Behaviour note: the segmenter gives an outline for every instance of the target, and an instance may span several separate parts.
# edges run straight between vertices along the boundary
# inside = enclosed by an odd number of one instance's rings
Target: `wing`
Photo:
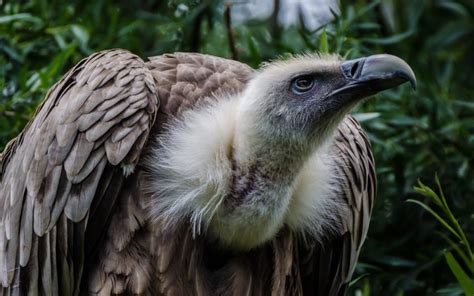
[[[340,198],[348,205],[348,211],[340,218],[343,226],[343,230],[340,236],[326,242],[322,245],[303,246],[299,251],[305,276],[303,278],[304,291],[310,295],[345,295],[348,284],[354,271],[360,250],[367,234],[376,190],[376,178],[374,161],[369,140],[357,121],[352,116],[347,116],[339,126],[333,144],[333,148],[336,153],[337,168],[341,184]]]
[[[88,233],[100,233],[105,223],[96,223],[88,228],[88,222],[94,215],[102,217],[93,221],[106,221],[125,175],[137,162],[155,117],[158,104],[153,78],[141,59],[124,50],[111,50],[94,54],[80,62],[52,87],[32,120],[18,137],[10,143],[1,158],[0,209],[0,277],[4,295],[15,294],[72,295],[76,293],[81,280],[86,245],[90,247],[95,242],[84,235],[88,229]],[[89,211],[92,203],[93,213]]]
[[[349,251],[343,255],[348,259],[343,261],[344,265],[343,270],[346,275],[346,282],[352,276],[360,249],[367,235],[369,224],[376,192],[376,183],[375,164],[371,149],[371,146],[367,136],[358,123],[353,117],[348,116],[344,122],[339,126],[338,135],[334,144],[337,148],[340,162],[338,166],[343,188],[342,196],[349,206],[349,214],[343,218],[343,223],[347,236],[349,246],[343,248]]]

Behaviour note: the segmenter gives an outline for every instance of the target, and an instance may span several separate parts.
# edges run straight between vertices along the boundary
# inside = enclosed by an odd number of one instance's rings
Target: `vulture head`
[[[338,193],[342,190],[331,145],[334,132],[339,124],[355,105],[363,99],[385,89],[391,88],[408,81],[415,87],[415,77],[413,71],[403,60],[391,55],[376,55],[354,60],[342,61],[334,56],[302,56],[265,64],[251,76],[244,90],[240,93],[220,98],[213,103],[198,107],[184,113],[171,124],[166,132],[159,136],[155,151],[151,153],[150,190],[153,194],[151,215],[155,220],[164,221],[169,229],[189,222],[194,235],[205,235],[221,247],[233,250],[247,250],[260,246],[277,235],[278,231],[285,227],[303,235],[308,234],[321,240],[344,227],[337,218],[347,214],[347,206],[338,199]]]

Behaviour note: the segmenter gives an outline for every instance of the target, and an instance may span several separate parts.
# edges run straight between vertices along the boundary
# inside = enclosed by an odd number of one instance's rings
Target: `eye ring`
[[[291,91],[296,94],[299,95],[303,94],[313,89],[314,85],[315,85],[314,80],[314,78],[310,75],[304,75],[296,78],[292,81],[291,86]]]

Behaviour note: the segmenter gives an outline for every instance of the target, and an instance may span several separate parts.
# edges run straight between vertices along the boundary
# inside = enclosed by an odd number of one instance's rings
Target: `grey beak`
[[[352,95],[358,98],[366,97],[386,89],[392,88],[406,82],[410,82],[411,86],[416,90],[416,78],[414,72],[405,61],[395,56],[386,54],[380,54],[343,62],[340,67],[342,73],[346,81],[343,86],[333,91],[331,95],[340,95],[338,94]]]

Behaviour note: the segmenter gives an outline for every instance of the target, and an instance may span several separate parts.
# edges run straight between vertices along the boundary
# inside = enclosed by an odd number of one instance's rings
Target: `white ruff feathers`
[[[240,103],[237,98],[227,98],[205,107],[186,112],[181,120],[172,122],[168,131],[159,138],[159,144],[154,149],[150,157],[143,162],[151,173],[148,177],[151,185],[145,189],[153,194],[150,215],[155,220],[165,221],[167,227],[175,227],[187,221],[192,225],[193,235],[199,235],[208,228],[230,190],[230,184],[232,179],[231,156],[233,146],[236,117]],[[309,158],[290,189],[290,200],[284,211],[278,211],[280,217],[271,217],[275,220],[281,221],[280,225],[286,225],[293,231],[303,235],[309,235],[322,241],[328,234],[339,230],[341,226],[336,224],[337,217],[344,210],[342,204],[337,199],[336,188],[338,187],[336,173],[330,169],[333,156],[328,154],[326,147],[322,147]],[[260,221],[246,221],[246,224],[253,224],[255,234],[264,233],[267,229],[259,229]],[[225,240],[226,233],[220,233],[221,240]]]
[[[219,206],[228,193],[232,172],[229,156],[231,152],[236,110],[237,106],[236,100],[223,99],[219,104],[214,104],[205,108],[185,112],[181,121],[176,120],[171,123],[168,132],[160,137],[158,146],[154,148],[151,159],[147,159],[144,163],[151,171],[149,192],[153,193],[151,216],[155,219],[164,220],[170,228],[182,223],[186,219],[190,219],[194,235],[200,234],[202,229],[206,229]]]

